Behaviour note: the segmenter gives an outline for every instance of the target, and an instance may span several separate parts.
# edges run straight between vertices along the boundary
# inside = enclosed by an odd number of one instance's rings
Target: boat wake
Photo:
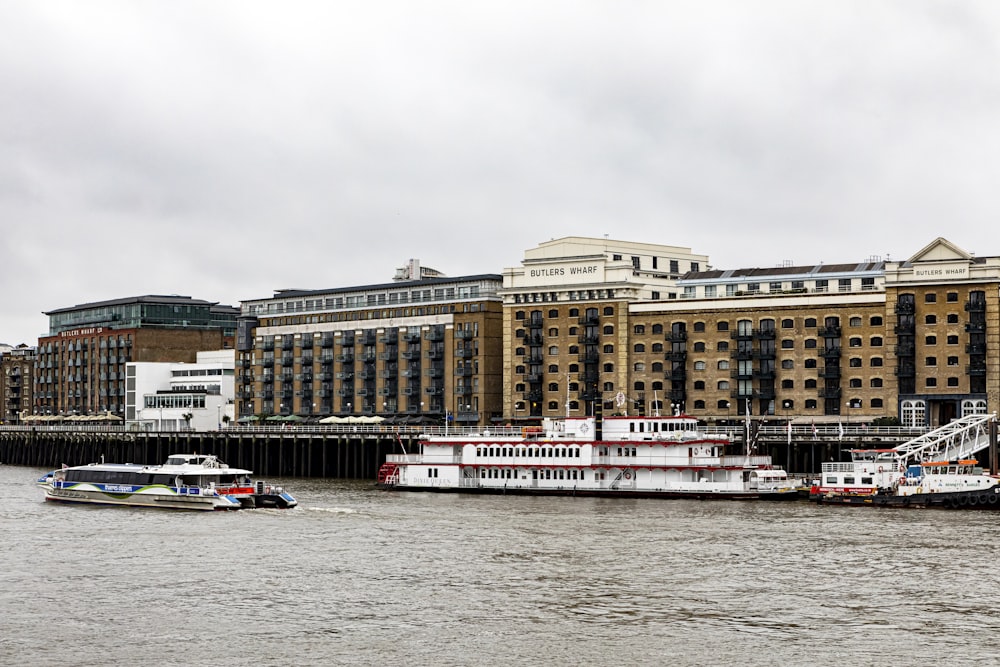
[[[306,511],[323,513],[334,514],[356,514],[357,510],[351,508],[329,507],[306,507],[302,508]]]

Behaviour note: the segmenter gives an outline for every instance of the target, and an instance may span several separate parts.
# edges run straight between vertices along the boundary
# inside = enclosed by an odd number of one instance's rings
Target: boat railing
[[[821,464],[821,472],[855,472],[855,466],[853,462],[825,462]]]

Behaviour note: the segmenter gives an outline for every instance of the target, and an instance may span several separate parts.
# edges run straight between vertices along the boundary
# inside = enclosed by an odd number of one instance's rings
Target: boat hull
[[[45,493],[45,500],[54,502],[101,505],[109,506],[148,507],[163,509],[176,509],[209,511],[239,509],[243,507],[239,499],[228,496],[179,495],[175,492],[114,493],[95,488],[46,488]]]
[[[829,494],[815,493],[810,495],[810,500],[818,504],[878,507],[969,509],[1000,510],[1000,485],[984,489],[955,492],[901,495],[887,494]]]
[[[767,492],[753,491],[738,492],[734,491],[711,492],[616,489],[594,489],[566,487],[552,488],[508,487],[462,487],[440,486],[411,486],[387,484],[376,484],[379,489],[401,492],[422,492],[502,495],[633,498],[685,499],[714,500],[798,500],[799,496],[797,490]]]

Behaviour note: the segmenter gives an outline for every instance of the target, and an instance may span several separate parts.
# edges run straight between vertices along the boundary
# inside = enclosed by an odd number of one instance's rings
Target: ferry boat
[[[295,498],[282,488],[251,479],[251,470],[230,467],[212,455],[174,454],[162,465],[147,466],[138,464],[96,463],[51,471],[37,480],[48,501],[197,510],[230,510],[261,507],[286,509],[297,505]]]
[[[894,449],[852,450],[852,461],[841,463],[823,463],[820,477],[810,488],[810,499],[818,503],[877,506],[906,507],[982,508],[1000,509],[1000,477],[986,473],[974,458],[949,461],[932,461],[907,464],[904,454]]]
[[[712,436],[699,432],[697,419],[684,415],[668,416],[623,416],[544,419],[541,426],[491,429],[474,434],[450,434],[421,437],[419,453],[388,456],[378,474],[377,485],[384,489],[595,496],[758,499],[797,498],[798,484],[783,470],[772,465],[770,456],[730,454],[725,451],[733,444],[724,436]]]

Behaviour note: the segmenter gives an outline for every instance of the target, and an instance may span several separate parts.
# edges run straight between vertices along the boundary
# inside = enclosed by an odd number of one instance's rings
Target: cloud
[[[600,236],[692,247],[719,267],[766,266],[781,262],[847,262],[875,255],[905,257],[940,235],[979,255],[998,253],[983,242],[992,224],[1000,138],[994,122],[1000,91],[995,75],[1000,7],[990,3],[761,2],[345,3],[192,2],[146,3],[100,0],[92,2],[7,3],[0,14],[0,216],[5,222],[5,260],[0,266],[7,304],[0,340],[32,342],[47,324],[40,312],[84,302],[145,293],[178,293],[233,304],[285,287],[319,288],[383,282],[410,256],[452,275],[503,271],[539,242],[566,235]]]

